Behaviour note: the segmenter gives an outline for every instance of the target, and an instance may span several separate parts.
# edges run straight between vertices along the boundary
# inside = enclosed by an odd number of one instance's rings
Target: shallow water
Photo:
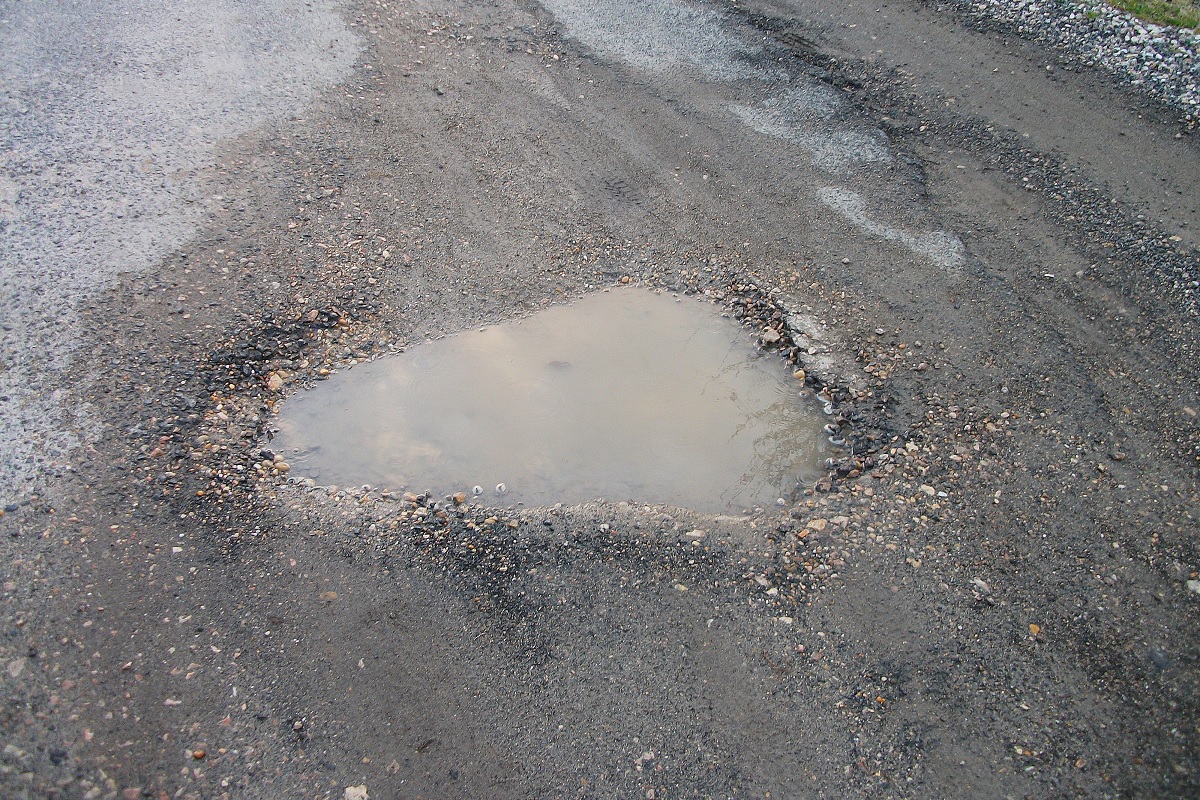
[[[354,367],[290,399],[281,410],[274,444],[292,465],[292,474],[326,484],[379,486],[445,495],[482,488],[480,501],[498,504],[548,505],[600,498],[670,504],[713,513],[772,503],[820,477],[827,448],[823,414],[778,358],[759,352],[743,329],[710,303],[630,287],[591,294],[569,305],[553,307],[523,319],[422,344],[404,353]]]

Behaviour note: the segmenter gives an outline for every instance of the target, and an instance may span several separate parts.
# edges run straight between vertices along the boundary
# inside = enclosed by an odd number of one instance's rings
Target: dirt
[[[12,559],[4,577],[3,795],[14,797],[353,797],[361,785],[374,797],[1186,797],[1200,794],[1200,676],[1197,526],[1200,443],[1195,239],[1198,145],[1168,111],[1031,43],[969,26],[925,3],[845,4],[835,13],[810,2],[732,2],[682,20],[668,3],[649,3],[641,27],[605,28],[617,8],[576,2],[461,4],[352,4],[345,14],[366,44],[352,77],[291,118],[259,127],[226,145],[200,191],[213,201],[197,235],[147,272],[127,273],[79,307],[85,342],[66,386],[107,424],[102,438],[76,450],[69,470],[0,518]],[[281,402],[357,360],[502,320],[620,282],[709,295],[758,331],[786,329],[764,347],[805,374],[854,450],[792,505],[718,517],[639,501],[507,510],[352,487],[309,488],[289,481],[270,447],[271,421]],[[786,92],[831,92],[826,112],[786,111]],[[670,48],[644,52],[654,18],[680,33]],[[814,141],[842,141],[833,158]]]

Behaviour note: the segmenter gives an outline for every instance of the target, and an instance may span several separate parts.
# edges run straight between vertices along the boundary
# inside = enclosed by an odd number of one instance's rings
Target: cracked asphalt
[[[262,0],[164,10],[137,2],[16,4],[1,10],[4,151],[0,167],[0,441],[4,569],[0,613],[0,794],[13,798],[883,797],[1191,797],[1200,791],[1197,307],[1197,142],[1179,110],[1014,28],[918,0],[826,6],[802,0],[620,5],[602,0],[302,3]],[[780,506],[712,516],[641,497],[532,508],[434,498],[417,487],[331,487],[296,480],[272,441],[274,418],[292,396],[355,364],[625,283],[718,303],[825,403],[848,451]]]

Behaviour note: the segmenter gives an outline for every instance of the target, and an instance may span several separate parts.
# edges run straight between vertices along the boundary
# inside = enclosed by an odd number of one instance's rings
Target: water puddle
[[[668,504],[716,513],[770,504],[823,475],[823,461],[831,454],[820,407],[779,360],[756,349],[743,329],[710,303],[630,287],[591,294],[570,305],[550,308],[527,318],[419,345],[402,354],[356,366],[289,400],[282,409],[273,446],[289,460],[293,475],[326,484],[375,486],[447,495],[462,491],[490,504],[550,505],[602,498]]]

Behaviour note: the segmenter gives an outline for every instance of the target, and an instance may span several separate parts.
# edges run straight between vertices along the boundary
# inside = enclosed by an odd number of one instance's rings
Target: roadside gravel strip
[[[939,8],[952,8],[973,19],[977,26],[1004,29],[1071,55],[1082,64],[1103,69],[1178,111],[1188,129],[1195,129],[1200,119],[1200,35],[1193,31],[1147,23],[1097,0],[1078,2],[1038,2],[1031,0],[950,0],[929,3]]]

